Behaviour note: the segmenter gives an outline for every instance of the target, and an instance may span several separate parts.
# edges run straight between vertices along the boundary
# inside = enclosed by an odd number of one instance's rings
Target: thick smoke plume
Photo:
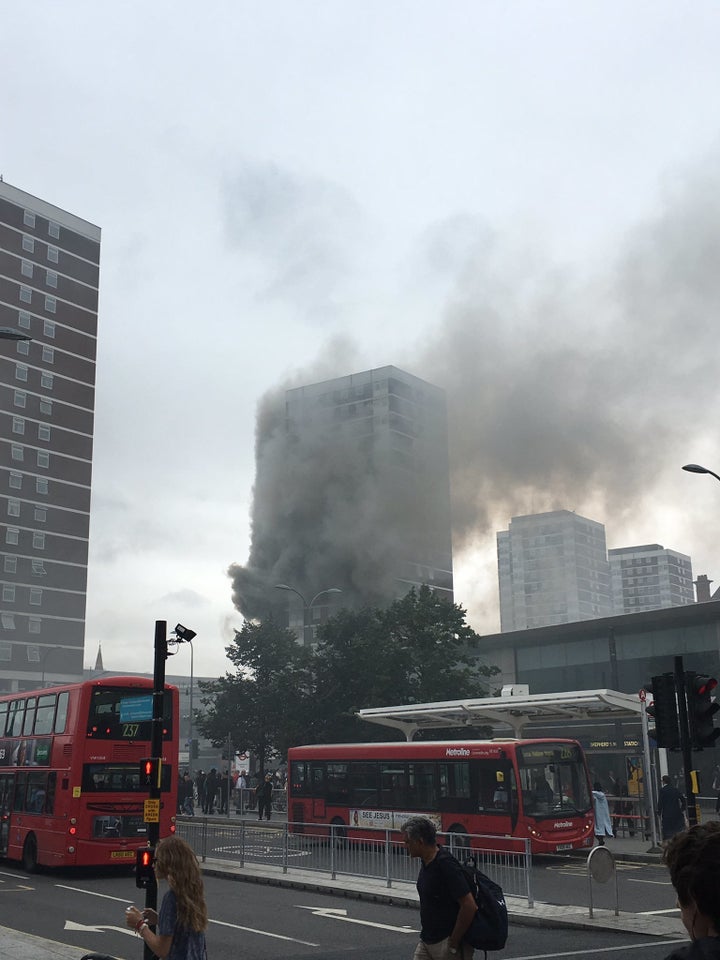
[[[514,515],[553,509],[577,509],[620,528],[681,464],[692,458],[689,435],[698,419],[713,421],[718,392],[716,320],[720,298],[720,181],[715,173],[682,181],[659,215],[625,238],[613,265],[597,276],[580,278],[508,250],[486,228],[469,237],[458,268],[454,294],[437,329],[405,356],[373,358],[373,367],[391,363],[446,389],[448,398],[453,534],[457,561],[464,548],[484,543]],[[289,459],[284,442],[284,387],[261,402],[257,428],[258,481],[254,493],[251,555],[247,566],[232,566],[234,604],[246,615],[263,615],[274,601],[272,585],[280,581],[317,589],[331,585],[337,574],[382,592],[388,566],[399,546],[383,533],[389,512],[403,514],[405,530],[422,521],[422,504],[385,504],[376,503],[372,481],[350,448],[337,451],[333,460],[312,449]],[[439,226],[427,248],[429,257],[442,260],[447,233]],[[322,372],[326,378],[359,371],[346,357]],[[322,378],[303,375],[297,381],[307,383]]]

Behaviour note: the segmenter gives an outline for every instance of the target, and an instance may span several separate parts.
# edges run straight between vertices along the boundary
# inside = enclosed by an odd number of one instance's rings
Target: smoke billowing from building
[[[720,182],[714,173],[683,181],[657,217],[636,229],[602,275],[583,279],[507,250],[487,229],[466,232],[462,256],[453,248],[452,259],[457,266],[455,292],[436,331],[404,355],[383,358],[443,388],[447,394],[455,554],[484,540],[513,515],[557,509],[577,509],[620,528],[668,472],[692,458],[689,436],[702,412],[712,410],[717,393],[717,353],[715,323],[720,296]],[[235,603],[245,614],[260,615],[276,581],[327,586],[340,568],[359,584],[383,586],[383,566],[397,544],[367,537],[366,532],[389,520],[374,500],[372,475],[363,474],[350,449],[340,450],[329,460],[309,453],[288,462],[283,452],[284,420],[283,390],[261,401],[257,430],[258,481],[254,493],[251,557],[247,565],[231,567]],[[404,513],[405,528],[412,529],[412,510],[424,506],[404,503],[401,489],[389,512]],[[442,261],[443,230],[438,228],[428,251]],[[338,359],[329,376],[351,373],[355,362]]]

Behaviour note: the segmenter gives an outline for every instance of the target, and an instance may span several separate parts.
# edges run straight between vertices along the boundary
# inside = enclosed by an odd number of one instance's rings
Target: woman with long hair
[[[166,880],[169,888],[162,901],[159,915],[153,910],[128,907],[126,913],[126,925],[137,932],[153,953],[162,960],[205,960],[207,954],[205,936],[208,919],[203,883],[198,862],[193,849],[184,841],[175,835],[161,840],[156,849],[154,865],[156,878]],[[156,933],[151,930],[149,924],[156,926]]]

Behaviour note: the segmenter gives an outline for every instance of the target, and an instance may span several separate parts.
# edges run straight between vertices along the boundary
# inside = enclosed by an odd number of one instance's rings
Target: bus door
[[[12,808],[14,774],[4,773],[0,775],[0,857],[7,856],[10,821],[10,812]]]
[[[324,762],[311,761],[310,766],[311,787],[312,795],[312,817],[323,818],[326,814],[326,768]]]
[[[475,799],[477,813],[481,815],[486,826],[481,832],[487,832],[503,834],[512,834],[516,827],[518,816],[518,799],[516,779],[512,763],[509,759],[503,758],[498,760],[486,759],[474,761],[472,767],[472,792]]]

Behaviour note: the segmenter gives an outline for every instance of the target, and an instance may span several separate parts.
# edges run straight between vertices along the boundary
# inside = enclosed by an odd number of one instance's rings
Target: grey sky
[[[0,170],[8,181],[103,227],[97,409],[86,662],[102,640],[106,666],[150,669],[154,619],[181,620],[197,630],[195,672],[224,671],[224,646],[239,618],[232,608],[227,566],[247,559],[257,403],[277,386],[392,363],[447,387],[453,412],[457,597],[482,633],[498,629],[493,533],[515,513],[555,507],[573,508],[607,524],[609,546],[656,541],[692,555],[695,573],[720,574],[713,545],[720,492],[713,480],[679,472],[692,459],[718,468],[715,320],[718,305],[720,10],[714,2],[387,2],[214,3],[202,9],[184,2],[34,2],[4,6]]]

